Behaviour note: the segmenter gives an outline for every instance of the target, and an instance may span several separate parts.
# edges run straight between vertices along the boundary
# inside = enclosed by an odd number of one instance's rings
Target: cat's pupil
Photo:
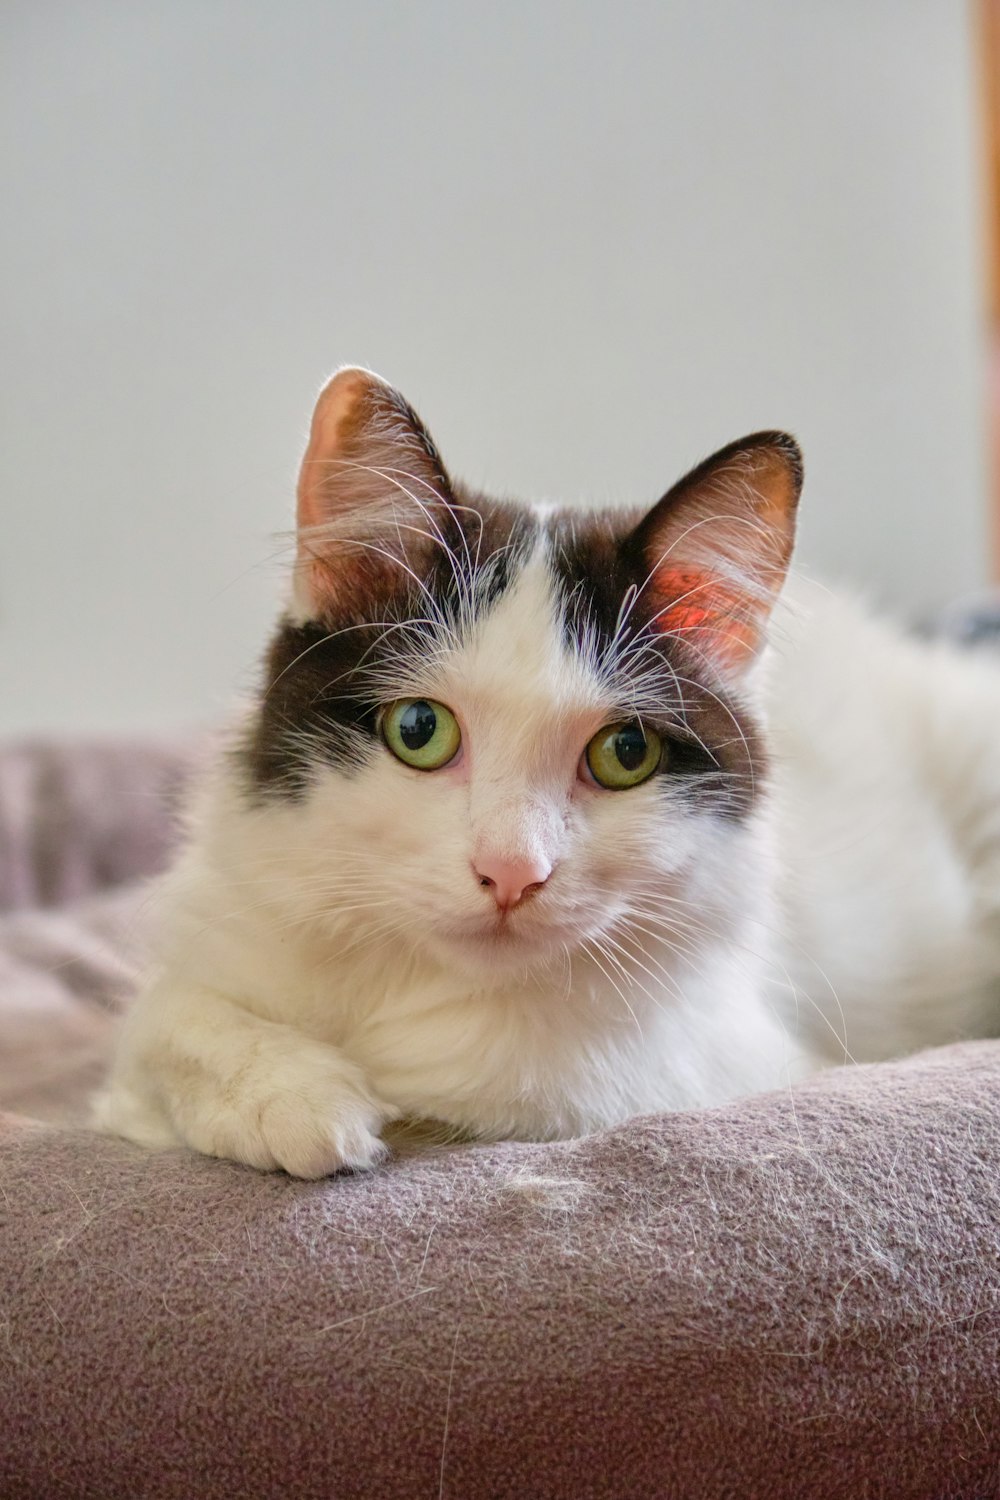
[[[622,767],[628,771],[637,770],[643,763],[646,757],[648,748],[644,732],[637,726],[626,726],[617,733],[614,744],[615,753]]]
[[[400,717],[399,724],[399,733],[404,746],[411,751],[419,750],[429,743],[437,727],[437,717],[431,705],[422,699],[409,705]]]

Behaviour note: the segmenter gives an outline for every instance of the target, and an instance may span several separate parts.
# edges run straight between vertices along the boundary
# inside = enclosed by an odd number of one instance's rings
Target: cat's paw
[[[296,1177],[315,1180],[345,1169],[365,1170],[374,1166],[388,1153],[378,1134],[384,1124],[398,1116],[398,1111],[374,1097],[360,1069],[333,1048],[304,1037],[287,1046],[258,1048],[232,1075],[217,1100],[207,1101],[193,1111],[178,1108],[175,1119],[187,1143],[206,1154],[235,1160],[262,1170],[282,1169]]]

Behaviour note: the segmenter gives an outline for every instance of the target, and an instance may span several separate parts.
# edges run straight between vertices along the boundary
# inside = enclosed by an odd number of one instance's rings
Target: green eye
[[[381,728],[386,745],[396,757],[411,767],[429,771],[442,767],[452,760],[460,747],[461,735],[456,719],[450,710],[440,703],[422,699],[401,699],[389,705],[384,711]]]
[[[664,749],[660,737],[650,729],[646,729],[636,722],[604,726],[588,744],[586,751],[587,764],[594,779],[603,787],[617,790],[633,787],[647,780],[661,765]]]

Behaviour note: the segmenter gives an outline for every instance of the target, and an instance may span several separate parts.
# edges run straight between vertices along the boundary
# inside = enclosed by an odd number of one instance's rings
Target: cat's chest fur
[[[442,962],[418,943],[370,940],[362,922],[319,920],[296,895],[296,871],[286,864],[278,881],[227,879],[196,849],[176,870],[164,898],[173,913],[164,936],[174,976],[225,995],[239,995],[242,1006],[258,1017],[347,1052],[364,1071],[378,1097],[404,1115],[439,1120],[482,1136],[558,1137],[579,1134],[643,1112],[704,1106],[753,1088],[782,1087],[805,1071],[804,1059],[778,1016],[760,1005],[769,928],[756,917],[734,926],[715,912],[716,931],[693,952],[653,937],[638,951],[619,951],[617,968],[608,956],[571,953],[547,965],[509,964],[501,977]],[[217,826],[210,844],[240,855],[240,869],[266,869],[267,857],[251,848],[256,837],[273,847],[275,831],[263,825],[250,834]],[[760,881],[764,886],[766,862],[761,850]]]

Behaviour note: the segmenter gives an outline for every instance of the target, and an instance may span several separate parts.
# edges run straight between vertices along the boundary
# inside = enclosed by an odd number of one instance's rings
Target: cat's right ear
[[[651,609],[650,628],[695,651],[725,675],[740,675],[762,646],[767,618],[784,581],[793,549],[797,507],[803,479],[802,456],[796,441],[785,432],[767,431],[750,435],[717,452],[679,481],[644,519],[631,541]]]
[[[297,557],[294,588],[294,610],[301,620],[363,608],[374,598],[399,587],[440,538],[450,499],[450,482],[432,439],[403,396],[374,373],[359,366],[339,369],[321,391],[313,414],[309,440],[299,474],[297,509]]]

